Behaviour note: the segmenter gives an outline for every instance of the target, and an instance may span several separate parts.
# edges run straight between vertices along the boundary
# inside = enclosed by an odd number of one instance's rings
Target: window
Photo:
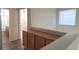
[[[9,28],[9,10],[7,9],[1,9],[0,13],[1,12],[0,16],[1,18],[2,28],[3,32],[8,25]]]
[[[76,17],[76,9],[73,9],[69,10],[64,10],[59,12],[59,24],[62,25],[75,25]]]

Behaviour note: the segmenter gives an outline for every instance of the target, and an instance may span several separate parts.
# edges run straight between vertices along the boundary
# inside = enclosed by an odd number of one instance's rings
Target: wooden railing
[[[32,30],[30,29],[26,32],[27,31],[23,31],[23,44],[25,49],[30,50],[38,50],[52,42],[56,40],[62,36],[63,35],[52,34],[40,31],[36,30]]]

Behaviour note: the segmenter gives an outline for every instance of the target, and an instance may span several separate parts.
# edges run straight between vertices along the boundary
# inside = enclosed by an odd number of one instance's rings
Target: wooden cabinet
[[[34,34],[28,32],[28,36],[27,34],[28,38],[27,43],[28,46],[26,47],[31,50],[32,49],[34,49]]]
[[[44,38],[39,36],[35,36],[35,49],[37,50],[43,47],[44,45],[45,47],[45,39]]]
[[[24,49],[28,48],[27,47],[27,38],[28,40],[27,36],[27,32],[25,31],[23,31],[23,41]]]
[[[25,49],[34,50],[38,50],[47,45],[55,40],[60,37],[60,36],[49,34],[43,32],[33,31],[29,31],[27,32],[23,31],[23,44]]]

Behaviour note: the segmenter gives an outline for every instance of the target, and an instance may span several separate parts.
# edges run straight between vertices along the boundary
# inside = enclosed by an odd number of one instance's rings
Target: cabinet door
[[[30,33],[28,33],[28,49],[32,50],[33,48],[34,50],[34,34]]]
[[[23,43],[25,50],[27,47],[27,38],[28,40],[27,36],[27,32],[23,31]]]
[[[35,48],[36,50],[40,49],[45,46],[45,39],[41,37],[36,35],[35,38]]]

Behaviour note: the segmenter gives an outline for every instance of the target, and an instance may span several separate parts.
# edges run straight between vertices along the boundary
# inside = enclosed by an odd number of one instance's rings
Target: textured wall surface
[[[31,12],[31,26],[34,27],[42,28],[51,30],[55,30],[56,26],[56,9],[54,8],[32,8],[30,12]]]

